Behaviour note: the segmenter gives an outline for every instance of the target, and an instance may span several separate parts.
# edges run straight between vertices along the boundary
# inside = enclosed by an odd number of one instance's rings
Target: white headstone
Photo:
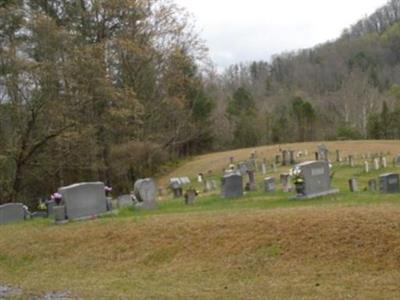
[[[261,168],[262,166],[262,174],[265,175],[266,175],[267,171],[267,167],[265,163],[262,163]]]
[[[382,166],[383,168],[387,168],[387,161],[386,157],[383,157],[382,160]]]
[[[369,173],[370,169],[369,171],[370,167],[369,169],[369,163],[370,162],[366,161],[364,163],[364,171],[367,173]]]
[[[380,168],[379,160],[380,159],[376,158],[374,160],[374,168],[375,170],[379,170]]]

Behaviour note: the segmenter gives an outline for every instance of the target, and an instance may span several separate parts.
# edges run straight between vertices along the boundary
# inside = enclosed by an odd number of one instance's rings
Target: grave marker
[[[372,192],[376,192],[377,190],[377,183],[376,179],[372,179],[368,181],[368,191]]]
[[[275,178],[271,177],[268,177],[264,179],[264,191],[267,193],[271,193],[276,191],[276,189]]]
[[[117,202],[118,208],[122,208],[133,207],[134,203],[131,195],[130,194],[128,195],[124,195],[120,196],[117,198]]]
[[[221,196],[224,198],[235,198],[243,196],[243,179],[242,175],[238,172],[233,173],[224,175],[222,179],[221,180]]]
[[[298,176],[303,180],[304,184],[303,193],[297,196],[297,198],[302,199],[306,199],[329,195],[338,193],[340,191],[337,189],[332,189],[331,186],[330,169],[328,161],[311,161],[309,162],[305,162],[296,166],[295,169],[298,173],[297,177]]]
[[[23,204],[19,203],[7,203],[9,204],[0,205],[0,225],[10,224],[10,223],[23,221],[26,217],[26,211]]]
[[[380,187],[380,192],[383,193],[399,193],[400,191],[399,178],[399,174],[395,173],[386,173],[388,174],[384,174],[379,177]]]
[[[353,178],[349,180],[349,188],[351,192],[358,192],[358,186],[357,182],[355,178]]]
[[[291,176],[291,175],[287,173],[285,173],[280,175],[280,179],[282,186],[283,192],[289,193],[292,189],[291,180],[290,182]]]
[[[134,187],[134,194],[136,198],[140,204],[139,206],[142,208],[147,209],[154,209],[156,206],[157,187],[153,179],[149,178],[145,179],[141,179],[135,182]]]
[[[370,169],[369,167],[369,163],[370,162],[366,161],[364,163],[364,171],[365,173],[369,173]]]
[[[89,218],[106,213],[108,212],[107,207],[107,201],[105,191],[105,187],[104,183],[100,182],[90,182],[88,183],[80,183],[64,187],[58,188],[58,193],[62,195],[62,200],[65,206],[66,215],[67,215],[69,219],[76,220]]]

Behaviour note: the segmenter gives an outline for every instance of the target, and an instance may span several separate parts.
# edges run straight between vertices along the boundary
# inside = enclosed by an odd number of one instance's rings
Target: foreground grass
[[[68,289],[76,296],[89,299],[309,299],[327,298],[332,299],[375,299],[400,298],[400,290],[397,283],[400,279],[400,201],[393,195],[376,195],[344,193],[334,197],[299,202],[287,199],[287,195],[279,194],[267,196],[254,192],[241,199],[227,201],[219,199],[215,196],[201,199],[194,206],[186,207],[179,201],[162,203],[158,209],[150,212],[124,210],[120,215],[82,223],[78,222],[59,227],[52,225],[48,220],[37,220],[24,223],[0,227],[0,281],[23,288],[25,298],[30,294],[39,294],[47,291]]]

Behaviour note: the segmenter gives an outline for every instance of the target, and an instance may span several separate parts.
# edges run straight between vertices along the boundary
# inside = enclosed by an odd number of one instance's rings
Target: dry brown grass
[[[308,143],[301,143],[280,145],[266,146],[256,148],[242,149],[204,155],[196,157],[192,160],[173,171],[169,174],[160,178],[159,183],[165,185],[168,181],[170,177],[185,176],[195,177],[200,172],[207,173],[209,170],[220,173],[223,168],[226,168],[229,163],[229,159],[232,155],[236,161],[245,160],[249,158],[252,151],[256,150],[259,157],[266,158],[270,160],[274,159],[275,155],[279,153],[279,148],[299,151],[308,150],[309,152],[308,159],[313,159],[317,146],[322,142],[312,142]],[[323,142],[331,152],[332,159],[334,159],[336,149],[339,149],[344,157],[351,154],[357,155],[371,153],[389,152],[393,155],[400,153],[400,141],[384,141],[345,141]]]
[[[0,281],[22,287],[27,291],[38,293],[53,289],[58,290],[69,288],[75,294],[85,298],[126,299],[352,299],[394,299],[400,297],[400,208],[396,205],[373,205],[356,207],[275,209],[270,211],[248,210],[241,212],[215,212],[154,216],[143,218],[121,218],[97,220],[85,223],[75,223],[60,227],[44,224],[33,226],[23,224],[0,227]]]

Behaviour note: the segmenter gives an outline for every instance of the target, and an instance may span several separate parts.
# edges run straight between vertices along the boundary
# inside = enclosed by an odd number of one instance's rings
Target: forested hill
[[[275,56],[270,62],[262,61],[238,64],[228,68],[221,77],[217,87],[218,111],[220,115],[217,120],[219,130],[217,141],[223,141],[221,146],[232,143],[237,146],[252,146],[256,143],[264,144],[295,141],[345,138],[349,139],[368,138],[398,138],[400,134],[399,102],[400,94],[400,0],[393,0],[373,14],[345,30],[339,39],[312,48],[285,53]],[[229,112],[223,119],[223,112]]]
[[[310,49],[277,55],[271,61],[246,63],[229,67],[223,74],[216,73],[208,60],[206,45],[197,35],[186,12],[169,0],[2,0],[0,4],[0,202],[17,201],[33,202],[53,192],[61,185],[84,181],[102,180],[119,192],[129,192],[135,179],[155,175],[169,162],[186,156],[209,151],[284,142],[347,138],[398,138],[400,134],[400,61],[400,0],[394,0],[371,16],[355,24],[335,41]]]

